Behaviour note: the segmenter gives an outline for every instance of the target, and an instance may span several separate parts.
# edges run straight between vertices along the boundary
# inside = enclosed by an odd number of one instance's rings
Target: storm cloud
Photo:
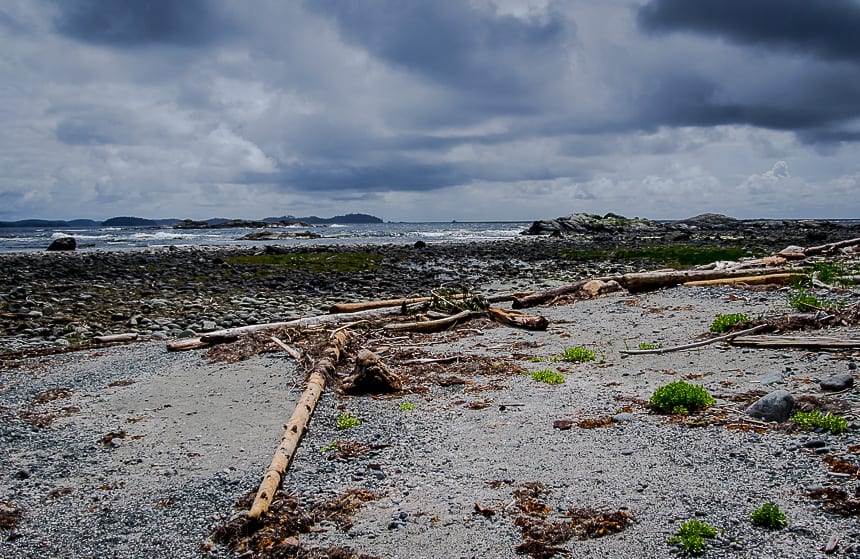
[[[261,217],[266,215],[368,212],[393,220],[537,219],[579,211],[623,213],[676,219],[707,211],[753,217],[857,217],[860,206],[860,73],[858,69],[860,2],[629,0],[605,3],[545,0],[336,1],[220,0],[20,0],[0,7],[2,49],[0,118],[6,132],[0,139],[0,219],[92,217],[132,214],[147,217]],[[798,207],[796,199],[811,196],[822,202]]]

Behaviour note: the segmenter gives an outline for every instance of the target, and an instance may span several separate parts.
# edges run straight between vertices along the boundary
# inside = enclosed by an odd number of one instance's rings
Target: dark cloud
[[[362,2],[343,2],[336,0],[306,1],[306,8],[333,20],[342,38],[390,65],[436,84],[472,93],[482,92],[486,94],[474,108],[484,112],[511,114],[531,112],[534,108],[529,102],[548,71],[563,72],[563,68],[550,64],[562,53],[561,44],[573,30],[566,26],[561,16],[550,12],[541,18],[525,19],[480,9],[471,3],[454,0],[427,2],[412,0],[377,0]]]
[[[775,46],[813,54],[826,59],[837,59],[856,63],[860,60],[860,4],[855,0],[668,0],[653,0],[639,9],[638,20],[642,28],[655,32],[689,31],[717,36],[737,43],[765,46]]]
[[[204,0],[54,0],[59,11],[54,21],[55,29],[64,35],[84,42],[122,47],[130,47],[162,44],[188,46],[207,44],[217,40],[229,31],[230,26],[219,14],[213,5]]]

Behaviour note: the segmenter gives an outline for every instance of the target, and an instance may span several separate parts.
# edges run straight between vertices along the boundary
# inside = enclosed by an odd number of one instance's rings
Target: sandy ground
[[[445,387],[427,381],[428,391],[390,399],[324,394],[281,490],[304,501],[336,496],[349,488],[364,488],[381,496],[359,510],[346,530],[326,521],[298,539],[306,546],[347,546],[378,557],[514,557],[523,537],[515,522],[521,514],[512,495],[527,482],[542,482],[548,490],[541,498],[557,522],[570,507],[625,512],[636,520],[626,531],[600,538],[559,543],[570,557],[666,557],[678,552],[665,541],[685,519],[698,518],[718,528],[718,538],[709,541],[707,557],[818,557],[831,537],[840,538],[834,557],[860,557],[858,518],[829,513],[808,492],[825,486],[856,492],[857,477],[834,475],[808,442],[820,438],[830,454],[858,463],[860,390],[824,397],[816,381],[841,373],[856,373],[857,354],[778,349],[745,349],[717,344],[690,351],[623,358],[619,350],[645,342],[686,343],[705,331],[717,313],[743,312],[755,316],[788,312],[785,295],[714,288],[678,288],[639,296],[618,294],[564,306],[533,308],[551,320],[546,333],[464,324],[462,335],[376,341],[380,355],[409,348],[446,356],[481,356],[488,363],[481,375],[460,374],[468,383]],[[234,364],[209,363],[202,352],[167,353],[163,343],[147,343],[4,364],[0,373],[0,512],[21,514],[16,528],[2,530],[1,557],[221,557],[231,553],[207,541],[211,528],[232,516],[237,499],[256,488],[301,390],[302,374],[285,354],[267,354]],[[717,397],[722,423],[741,425],[744,405],[731,400],[732,395],[779,388],[842,402],[853,428],[841,435],[782,429],[740,431],[721,424],[693,427],[650,413],[643,403],[659,385],[684,378],[703,385]],[[776,502],[788,517],[788,527],[774,532],[751,526],[749,513],[764,502]],[[594,349],[600,358],[584,365],[543,361],[576,344]],[[513,364],[531,371],[548,368],[564,373],[566,383],[548,386],[513,370]],[[331,443],[348,440],[377,446],[373,451],[353,458],[336,458]],[[576,421],[609,417],[626,410],[632,419],[593,429],[577,428]],[[338,431],[335,417],[348,410],[362,425]],[[570,430],[554,429],[554,420],[573,420]],[[836,328],[827,334],[857,337],[859,332]],[[50,427],[31,425],[50,415]],[[476,514],[476,502],[494,513]],[[416,409],[400,410],[405,401]]]

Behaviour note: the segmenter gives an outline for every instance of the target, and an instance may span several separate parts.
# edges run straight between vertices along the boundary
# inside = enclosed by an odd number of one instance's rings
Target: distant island
[[[321,218],[316,216],[298,217],[293,216],[267,217],[261,220],[251,220],[220,218],[214,218],[199,221],[173,218],[155,220],[129,216],[115,217],[102,221],[88,219],[62,220],[52,220],[30,219],[14,221],[0,221],[0,228],[77,228],[100,227],[173,227],[186,228],[233,227],[263,227],[280,224],[317,225],[346,224],[379,224],[384,223],[382,219],[371,215],[358,213],[351,213],[327,218]]]

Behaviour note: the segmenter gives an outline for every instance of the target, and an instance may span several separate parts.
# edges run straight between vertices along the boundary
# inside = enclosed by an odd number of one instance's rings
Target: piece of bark
[[[494,307],[490,307],[487,311],[488,315],[492,320],[513,326],[524,328],[530,330],[537,330],[541,331],[547,329],[549,322],[545,317],[538,315],[531,315],[513,310],[507,310]]]
[[[643,350],[619,350],[619,354],[629,355],[659,354],[695,348],[734,338],[759,331],[769,327],[766,323],[751,328],[727,334],[717,337],[697,342],[663,348],[659,348]]]
[[[397,323],[386,324],[384,328],[389,331],[404,331],[428,333],[438,332],[446,329],[454,325],[461,320],[465,320],[471,317],[475,314],[480,314],[467,310],[461,312],[442,319],[419,322]]]
[[[832,554],[837,550],[838,546],[839,539],[839,535],[833,534],[829,539],[824,549],[824,554]]]
[[[402,390],[402,381],[400,376],[390,370],[380,359],[376,354],[366,349],[362,349],[358,352],[354,372],[342,382],[342,389],[348,393],[374,394],[396,392]]]
[[[751,285],[772,284],[785,285],[796,279],[803,279],[807,277],[806,274],[796,273],[777,273],[775,274],[768,274],[752,276],[745,276],[684,282],[683,285],[688,287],[722,285],[745,284]]]
[[[803,337],[768,335],[749,335],[734,338],[730,343],[741,346],[766,347],[788,347],[812,349],[831,349],[860,348],[860,339],[841,338],[821,336],[817,337]]]
[[[340,358],[348,336],[348,331],[342,330],[333,334],[329,345],[325,349],[322,356],[316,363],[311,373],[307,386],[301,396],[292,415],[284,428],[283,435],[257,493],[248,515],[252,519],[257,519],[267,511],[281,482],[282,477],[292,458],[318,400],[325,387],[327,377],[335,375],[335,367]]]
[[[687,282],[770,274],[784,270],[769,268],[754,268],[752,269],[730,270],[678,270],[654,272],[630,273],[622,275],[618,281],[625,289],[633,293],[641,292],[676,286]],[[801,269],[793,269],[792,272],[797,272]]]

